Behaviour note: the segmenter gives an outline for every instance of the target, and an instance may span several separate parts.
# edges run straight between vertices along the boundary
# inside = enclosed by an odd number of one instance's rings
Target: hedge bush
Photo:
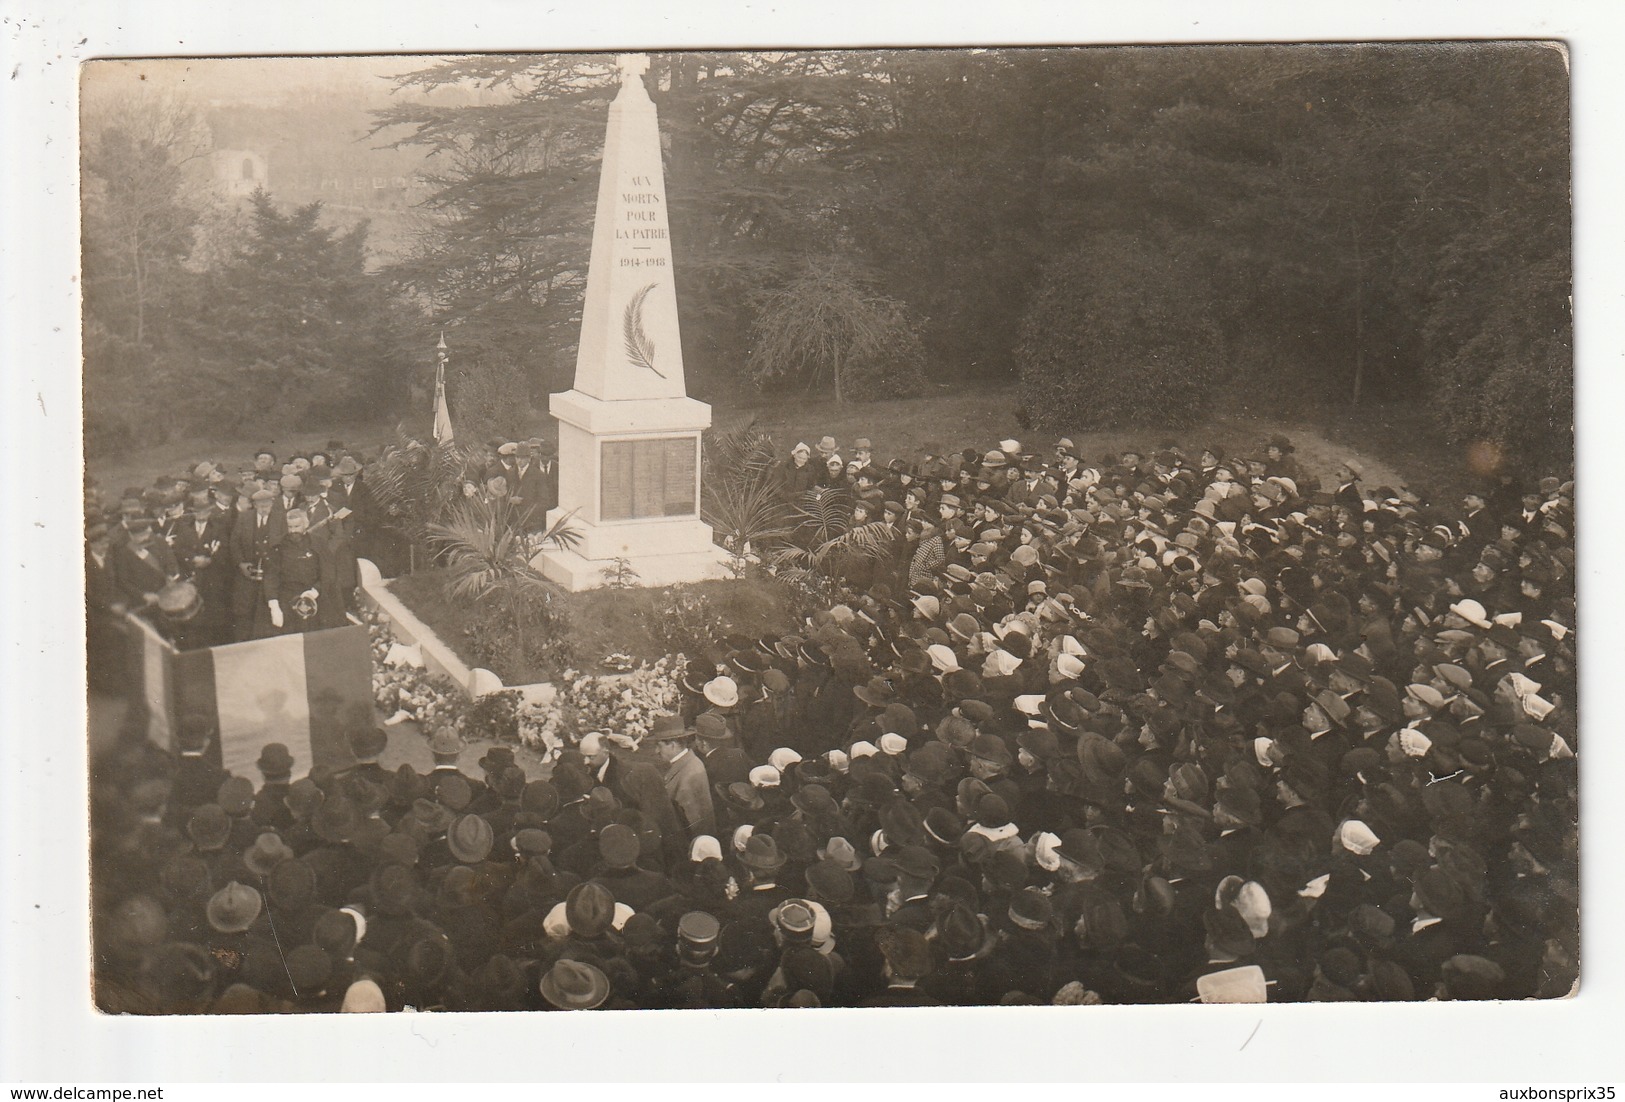
[[[1074,248],[1048,267],[1021,325],[1016,354],[1023,404],[1034,425],[1045,428],[1108,428],[1146,424],[1175,426],[1193,423],[1205,415],[1222,354],[1222,335],[1212,319],[1196,265],[1182,256],[1124,233],[1098,236]]]

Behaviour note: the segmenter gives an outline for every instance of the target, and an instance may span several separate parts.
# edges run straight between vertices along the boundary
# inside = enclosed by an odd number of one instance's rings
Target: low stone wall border
[[[471,668],[391,591],[390,585],[372,561],[361,559],[357,562],[361,591],[374,610],[389,623],[400,642],[419,647],[427,670],[449,680],[471,699],[512,688],[521,692],[527,703],[547,703],[555,696],[554,685],[544,682],[507,687],[493,671],[477,667]]]

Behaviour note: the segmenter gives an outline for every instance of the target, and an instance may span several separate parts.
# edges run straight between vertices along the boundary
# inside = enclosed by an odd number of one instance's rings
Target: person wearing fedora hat
[[[483,757],[484,788],[455,768],[465,744],[454,728],[429,735],[438,773],[382,773],[383,731],[349,731],[359,765],[290,782],[287,747],[266,746],[258,786],[222,773],[212,725],[178,716],[175,766],[154,778],[137,762],[120,803],[155,869],[151,886],[120,877],[104,957],[121,982],[185,988],[192,942],[207,968],[196,1002],[325,1007],[369,974],[396,1004],[478,1010],[529,1004],[677,1006],[844,1005],[903,998],[886,983],[920,971],[885,929],[923,934],[932,959],[915,989],[942,1003],[1071,1001],[1079,988],[1124,1003],[1201,995],[1213,973],[1263,972],[1270,998],[1519,998],[1563,993],[1575,957],[1576,877],[1572,486],[1535,480],[1510,474],[1500,495],[1435,509],[1407,491],[1366,486],[1359,465],[1299,459],[1308,479],[1269,459],[1186,458],[1172,440],[1085,471],[1074,447],[1045,464],[1012,440],[883,474],[859,461],[854,473],[913,515],[888,574],[844,573],[795,635],[720,637],[694,666],[681,714],[657,720],[647,752],[596,731],[559,757],[548,780],[528,783],[504,746]],[[188,487],[168,477],[115,508],[86,493],[87,542],[110,558],[114,539],[186,543]],[[242,491],[241,525],[254,523],[256,491],[276,507],[276,465]],[[557,1003],[540,990],[560,961],[595,968],[609,987],[600,1000],[588,974],[556,976]],[[308,508],[321,512],[323,471],[289,463]],[[339,499],[348,455],[334,449],[329,503]],[[935,540],[938,557],[905,589],[917,552]],[[816,479],[815,449],[800,446],[801,468]],[[334,920],[346,901],[366,920]]]
[[[181,569],[167,543],[157,534],[154,522],[146,517],[138,517],[128,522],[126,539],[114,548],[112,573],[128,606],[135,609],[158,606],[161,593],[169,583],[181,580]]]
[[[389,731],[375,723],[362,723],[350,728],[346,733],[346,739],[357,764],[343,771],[343,775],[364,777],[373,782],[387,787],[393,775],[378,763],[378,759],[389,746]]]
[[[665,767],[663,779],[667,794],[677,813],[688,838],[716,834],[716,820],[709,778],[704,763],[692,748],[695,731],[682,725],[681,717],[667,717],[667,722],[651,730],[649,737],[654,740],[655,750]]]
[[[349,507],[355,517],[360,517],[369,511],[370,493],[365,484],[363,467],[354,456],[345,454],[333,468],[334,480],[332,494],[335,508]]]
[[[749,756],[739,747],[732,731],[722,713],[708,710],[695,718],[696,745],[709,780],[714,788],[727,786],[738,782],[749,782],[752,768]]]
[[[255,823],[279,831],[288,830],[294,826],[294,817],[285,800],[290,789],[295,762],[291,753],[284,744],[273,742],[264,745],[255,766],[263,777],[262,783],[254,795],[251,816]]]
[[[457,728],[448,724],[437,727],[429,738],[429,748],[434,766],[430,774],[431,784],[437,775],[460,773],[458,763],[461,755],[467,747],[467,740]]]
[[[794,894],[789,888],[779,883],[779,876],[787,862],[787,857],[773,836],[763,831],[752,831],[737,854],[742,873],[739,893],[733,904],[733,918],[765,933],[772,930],[771,914],[778,906]]]
[[[672,895],[672,885],[664,875],[641,867],[639,863],[641,846],[637,833],[630,827],[620,823],[611,823],[600,830],[598,838],[599,864],[591,881],[607,888],[616,900],[639,912]]]
[[[195,645],[207,646],[230,641],[228,618],[232,572],[227,557],[230,529],[229,519],[217,510],[207,489],[202,489],[200,499],[195,497],[187,515],[174,524],[171,533],[171,545],[182,579],[196,587],[199,595],[200,608],[191,618]]]
[[[542,976],[539,987],[540,993],[553,1010],[594,1010],[600,1008],[610,995],[610,982],[604,972],[592,964],[580,961],[565,959],[557,962]]]

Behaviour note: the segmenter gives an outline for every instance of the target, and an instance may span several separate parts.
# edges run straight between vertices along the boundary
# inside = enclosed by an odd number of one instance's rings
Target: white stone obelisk
[[[641,78],[649,62],[643,54],[619,58],[621,86],[609,112],[573,390],[551,395],[550,411],[559,424],[559,506],[547,515],[550,524],[566,514],[583,537],[573,550],[543,552],[535,563],[550,578],[574,592],[605,585],[605,570],[625,558],[644,587],[726,577],[727,554],[712,542],[712,529],[700,519],[701,432],[711,425],[711,407],[686,395],[657,113]]]

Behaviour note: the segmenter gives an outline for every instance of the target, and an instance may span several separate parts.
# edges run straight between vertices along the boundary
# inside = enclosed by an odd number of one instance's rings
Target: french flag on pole
[[[282,742],[294,757],[294,779],[308,774],[314,765],[342,770],[356,763],[347,738],[350,728],[374,725],[369,638],[365,627],[356,625],[180,652],[139,617],[131,617],[141,688],[136,700],[146,706],[149,739],[165,749],[175,749],[175,733],[183,722],[213,722],[223,769],[235,774],[252,776],[257,758],[266,742]]]

